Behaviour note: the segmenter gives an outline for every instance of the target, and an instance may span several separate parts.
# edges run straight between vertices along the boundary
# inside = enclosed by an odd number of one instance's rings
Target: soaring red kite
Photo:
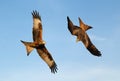
[[[78,36],[77,37],[76,41],[79,42],[77,41],[82,41],[82,42],[91,54],[95,55],[96,56],[101,56],[101,53],[92,43],[86,32],[86,30],[93,28],[92,27],[87,25],[83,23],[81,19],[79,17],[80,28],[79,26],[75,26],[72,22],[68,16],[67,18],[68,24],[68,28],[72,35]]]
[[[34,48],[37,50],[37,51],[39,55],[47,64],[51,70],[52,73],[56,73],[57,71],[57,66],[54,60],[51,55],[48,51],[46,47],[45,46],[45,41],[43,41],[42,36],[42,25],[41,18],[39,14],[39,12],[35,11],[32,12],[33,20],[33,33],[32,31],[33,35],[33,41],[35,42],[26,42],[21,40],[21,41],[26,47],[28,57],[30,53]]]

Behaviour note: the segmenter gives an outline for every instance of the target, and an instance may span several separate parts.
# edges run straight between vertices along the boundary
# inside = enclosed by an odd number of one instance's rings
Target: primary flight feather
[[[32,30],[33,36],[33,42],[26,42],[21,40],[22,43],[26,46],[27,54],[28,55],[29,55],[31,51],[35,48],[40,57],[45,61],[51,70],[52,73],[56,73],[57,71],[57,66],[53,58],[50,53],[45,46],[45,42],[42,38],[42,25],[41,18],[39,14],[39,12],[35,11],[32,12],[33,22],[33,32]]]
[[[79,42],[77,41],[82,41],[82,42],[90,53],[93,55],[97,56],[101,56],[101,52],[95,47],[95,44],[94,46],[86,32],[87,30],[92,28],[92,27],[85,24],[84,24],[80,18],[79,19],[80,26],[75,26],[72,22],[68,16],[67,18],[68,24],[68,28],[71,34],[77,36],[77,37],[76,41]]]

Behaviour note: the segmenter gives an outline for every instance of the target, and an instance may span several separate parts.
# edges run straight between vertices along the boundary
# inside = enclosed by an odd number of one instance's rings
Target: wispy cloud
[[[90,68],[83,68],[81,71],[77,69],[73,71],[70,70],[70,73],[66,74],[65,74],[62,76],[66,78],[64,79],[71,81],[76,81],[74,80],[78,81],[76,80],[83,81],[119,81],[120,79],[119,80],[120,74],[120,70],[114,69],[115,68],[111,69],[109,67],[107,68],[102,68],[98,67],[94,68],[88,67]]]
[[[90,35],[91,40],[100,41],[104,41],[108,39],[103,37],[102,37],[90,34],[89,37]]]

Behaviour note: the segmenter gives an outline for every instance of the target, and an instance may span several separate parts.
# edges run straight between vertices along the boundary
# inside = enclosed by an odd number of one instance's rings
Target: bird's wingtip
[[[54,63],[50,68],[52,73],[55,73],[53,74],[57,73],[58,68],[57,67],[56,63]]]
[[[19,40],[23,43],[25,41]]]
[[[103,55],[100,53],[96,56],[101,57]]]
[[[69,20],[69,16],[67,16],[67,20]]]

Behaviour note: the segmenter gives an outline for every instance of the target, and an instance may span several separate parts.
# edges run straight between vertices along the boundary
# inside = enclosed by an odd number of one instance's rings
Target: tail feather
[[[32,51],[34,48],[33,46],[35,46],[35,44],[31,42],[26,42],[21,40],[22,43],[26,46],[27,56],[29,56],[29,55]]]
[[[79,16],[78,20],[79,18],[79,23],[81,28],[85,31],[87,31],[89,29],[94,28],[84,23],[80,18]]]
[[[101,52],[93,45],[91,45],[88,47],[87,48],[91,54],[95,55],[96,56],[101,56]]]

